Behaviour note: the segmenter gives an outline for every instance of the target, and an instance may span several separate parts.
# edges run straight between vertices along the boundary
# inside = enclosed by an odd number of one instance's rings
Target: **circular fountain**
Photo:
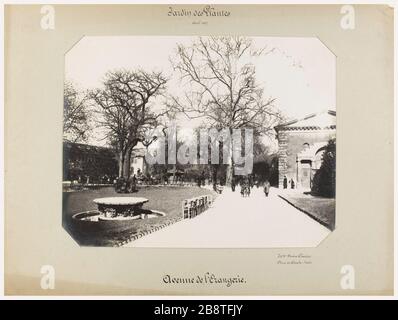
[[[92,201],[98,205],[98,211],[102,213],[102,218],[108,219],[133,218],[138,215],[145,214],[142,206],[150,200],[140,197],[108,197],[106,198],[101,198],[95,199]]]
[[[143,209],[143,205],[149,202],[148,199],[140,197],[108,197],[95,199],[92,201],[97,204],[98,210],[87,211],[78,213],[72,216],[73,221],[77,230],[82,233],[93,233],[98,232],[115,233],[128,230],[135,232],[141,220],[155,218],[165,216],[165,213],[160,211],[155,210]]]

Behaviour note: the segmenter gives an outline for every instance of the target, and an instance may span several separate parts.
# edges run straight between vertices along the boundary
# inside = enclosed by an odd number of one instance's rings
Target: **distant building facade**
[[[324,150],[329,140],[336,137],[336,112],[331,110],[310,115],[302,119],[294,120],[275,127],[278,143],[278,160],[279,182],[279,189],[287,185],[290,189],[293,181],[294,188],[311,189],[312,185],[312,180],[315,173],[320,167]]]

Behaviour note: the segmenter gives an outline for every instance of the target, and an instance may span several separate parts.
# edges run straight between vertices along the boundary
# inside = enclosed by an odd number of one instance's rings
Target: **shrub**
[[[336,181],[336,142],[334,138],[328,142],[322,158],[322,163],[320,168],[315,174],[313,180],[312,188],[312,192],[317,195],[328,197],[335,197]]]

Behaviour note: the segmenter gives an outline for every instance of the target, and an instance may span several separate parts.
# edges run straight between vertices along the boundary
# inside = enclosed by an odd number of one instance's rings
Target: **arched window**
[[[303,149],[305,149],[309,148],[309,142],[308,144],[307,142],[303,144]]]

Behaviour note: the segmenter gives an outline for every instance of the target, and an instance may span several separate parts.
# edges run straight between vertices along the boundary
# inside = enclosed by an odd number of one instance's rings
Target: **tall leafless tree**
[[[90,119],[90,112],[88,108],[88,99],[86,94],[78,90],[70,81],[66,81],[64,85],[64,110],[63,133],[63,137],[65,141],[74,142],[82,142],[86,141],[91,128],[89,123]]]
[[[183,83],[190,86],[191,90],[182,97],[174,97],[174,104],[190,118],[205,117],[210,127],[221,129],[229,128],[230,130],[248,128],[254,129],[256,134],[269,134],[273,127],[280,119],[280,115],[274,106],[275,99],[265,96],[264,90],[256,81],[256,69],[252,61],[259,56],[269,54],[273,49],[264,48],[260,50],[256,50],[251,39],[243,37],[200,37],[189,46],[178,44],[176,58],[172,60],[173,67],[180,72]],[[234,166],[232,157],[227,172],[227,183],[231,181]]]
[[[148,72],[141,70],[134,71],[122,70],[117,70],[106,74],[103,88],[94,90],[89,94],[92,100],[99,108],[102,116],[101,125],[107,129],[107,137],[116,147],[119,163],[119,175],[127,179],[130,177],[130,165],[133,148],[140,142],[147,146],[157,137],[148,138],[148,134],[153,128],[157,126],[160,118],[167,113],[167,110],[154,110],[151,102],[165,90],[167,79],[159,72]]]

